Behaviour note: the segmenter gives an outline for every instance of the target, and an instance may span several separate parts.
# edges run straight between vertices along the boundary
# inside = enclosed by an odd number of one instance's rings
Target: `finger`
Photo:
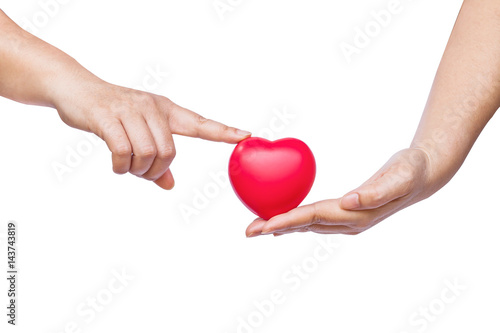
[[[359,232],[354,229],[347,226],[335,226],[325,225],[315,224],[308,227],[307,228],[308,230],[319,234],[338,234],[355,235],[359,233]]]
[[[131,160],[132,148],[128,137],[120,121],[114,120],[104,125],[99,129],[97,134],[105,141],[109,149],[112,153],[112,157],[113,171],[118,174],[123,174],[129,171],[131,164]]]
[[[370,183],[363,185],[357,189],[344,195],[340,204],[341,208],[348,210],[365,210],[378,208],[385,205],[390,202],[406,195],[412,190],[409,183],[406,179],[390,174],[384,174],[376,180]]]
[[[299,207],[288,212],[274,217],[270,219],[262,229],[261,235],[269,234],[277,232],[283,232],[287,230],[303,227],[307,226],[317,221],[316,213],[316,209],[313,204]]]
[[[297,228],[306,227],[315,224],[320,224],[324,221],[332,225],[345,225],[348,220],[344,216],[337,214],[338,210],[338,200],[327,200],[299,207],[288,212],[271,218],[263,228],[262,234],[268,234],[280,231]]]
[[[149,170],[157,154],[157,150],[155,142],[148,126],[144,118],[141,116],[132,115],[127,118],[122,120],[123,125],[132,145],[132,149],[133,155],[131,165],[129,172],[137,176],[141,176]]]
[[[273,237],[274,235],[275,237],[284,235],[298,232],[302,233],[310,231],[305,227],[301,228],[297,228],[289,229],[285,231],[273,233]]]
[[[175,182],[172,174],[170,169],[167,169],[167,170],[161,177],[154,181],[158,186],[166,190],[171,190],[175,186]]]
[[[181,107],[174,104],[171,113],[171,117],[169,122],[172,133],[186,136],[199,138],[212,141],[230,143],[237,143],[246,138],[252,136],[250,132],[241,130],[233,127],[228,126],[213,120],[207,119],[196,113]]]
[[[254,237],[256,236],[261,235],[262,227],[268,222],[261,218],[257,218],[247,227],[246,232],[246,236],[249,237]]]
[[[247,228],[246,233],[247,237],[253,237],[260,236],[263,228],[267,222],[267,221],[261,218],[256,218]],[[291,232],[299,231],[300,228],[294,228],[293,231],[290,229],[285,232],[281,233],[283,234]]]
[[[156,147],[156,155],[150,169],[142,175],[143,178],[155,181],[164,175],[169,168],[175,156],[175,145],[166,119],[161,117],[154,113],[149,113],[146,117],[146,122],[153,137]],[[173,180],[171,172],[167,175],[169,180]]]
[[[317,224],[313,224],[307,227],[291,229],[285,231],[279,232],[272,234],[275,236],[279,236],[292,233],[299,232],[307,232],[311,231],[320,234],[338,234],[355,235],[360,233],[352,228],[345,226],[332,226]]]

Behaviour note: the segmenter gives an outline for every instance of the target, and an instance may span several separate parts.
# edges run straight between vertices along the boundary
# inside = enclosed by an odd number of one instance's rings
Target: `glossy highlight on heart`
[[[247,208],[260,217],[267,220],[274,216],[284,213],[298,206],[308,194],[314,182],[316,171],[316,163],[312,152],[306,144],[298,139],[288,138],[272,141],[261,138],[251,137],[240,142],[233,151],[229,163],[229,177],[234,191]]]

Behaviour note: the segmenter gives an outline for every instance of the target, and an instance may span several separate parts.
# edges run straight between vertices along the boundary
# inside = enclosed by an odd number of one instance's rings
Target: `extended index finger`
[[[173,133],[185,136],[194,137],[217,142],[236,143],[252,135],[250,132],[231,127],[213,120],[204,118],[204,117],[192,111],[174,104],[173,103],[169,121],[171,129]]]

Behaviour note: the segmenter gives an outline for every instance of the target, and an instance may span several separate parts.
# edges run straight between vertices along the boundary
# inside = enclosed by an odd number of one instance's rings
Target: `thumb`
[[[166,190],[171,190],[175,186],[175,182],[171,171],[170,168],[161,176],[161,177],[154,181],[155,184],[162,188]]]
[[[342,209],[349,210],[364,210],[378,208],[409,193],[411,189],[409,182],[396,178],[392,178],[386,175],[371,183],[365,184],[355,190],[348,193],[341,198],[340,205]]]

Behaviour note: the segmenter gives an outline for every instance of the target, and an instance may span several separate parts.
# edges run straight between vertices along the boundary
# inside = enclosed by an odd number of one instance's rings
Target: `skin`
[[[325,200],[300,207],[266,221],[258,218],[248,226],[246,233],[248,237],[269,234],[279,235],[310,231],[323,234],[342,234],[355,235],[365,231],[395,213],[432,195],[444,186],[458,171],[482,130],[500,106],[500,22],[500,0],[465,0],[441,62],[419,125],[413,140],[408,148],[398,152],[378,171],[362,185],[338,199]]]
[[[77,61],[58,49],[48,44],[25,31],[17,25],[0,10],[0,95],[18,102],[55,108],[64,122],[71,127],[94,133],[105,141],[112,154],[113,172],[120,174],[128,173],[153,181],[159,186],[165,189],[173,189],[174,179],[169,168],[175,156],[175,147],[172,135],[176,134],[208,140],[234,144],[252,134],[205,118],[172,102],[166,97],[114,85],[102,80],[81,66]]]
[[[465,0],[441,63],[419,126],[410,147],[397,153],[373,176],[359,187],[339,199],[327,200],[300,207],[266,221],[257,218],[247,229],[247,237],[265,234],[280,235],[297,231],[302,232],[357,234],[368,229],[396,212],[432,195],[447,183],[459,169],[480,133],[500,105],[500,3],[496,0]],[[173,188],[174,182],[169,166],[175,155],[172,133],[230,143],[237,143],[251,134],[205,118],[176,104],[164,97],[110,84],[92,74],[66,54],[22,30],[0,10],[0,96],[24,103],[56,108],[62,120],[70,126],[97,134],[105,141],[112,153],[113,169],[116,173],[130,173],[153,181],[165,189]]]

